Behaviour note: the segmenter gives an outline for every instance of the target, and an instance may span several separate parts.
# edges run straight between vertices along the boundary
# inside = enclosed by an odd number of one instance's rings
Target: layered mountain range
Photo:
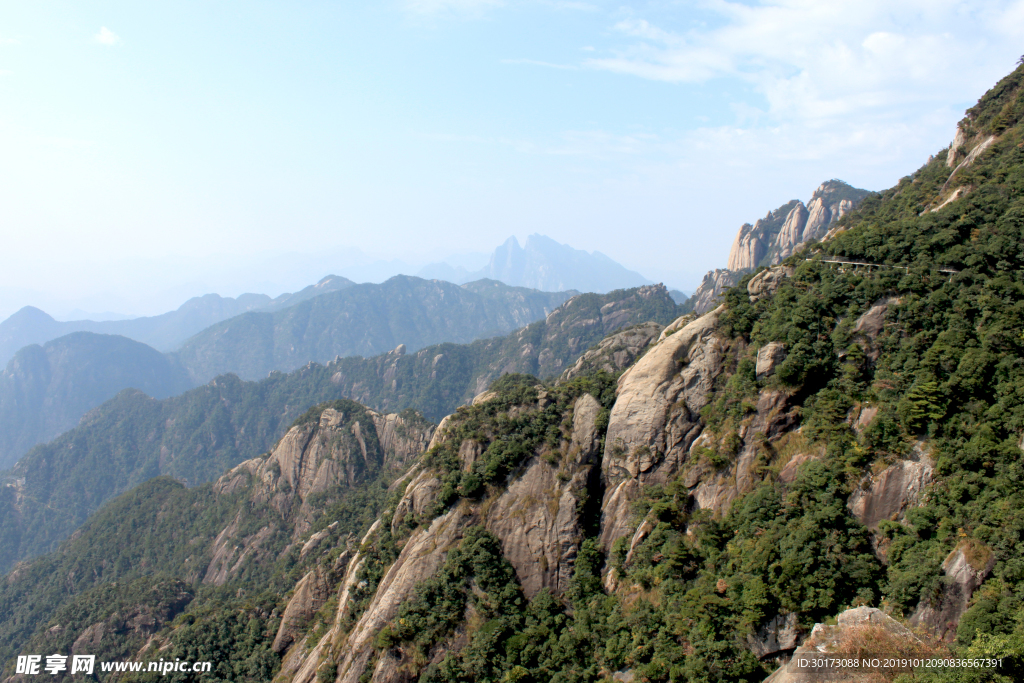
[[[29,306],[23,308],[0,324],[0,363],[5,364],[19,349],[32,344],[41,344],[73,332],[84,331],[102,334],[123,336],[143,343],[163,352],[174,351],[188,338],[215,323],[254,310],[273,311],[283,309],[319,295],[340,290],[355,284],[346,278],[330,275],[296,293],[284,294],[275,298],[260,294],[243,294],[236,298],[222,297],[214,293],[191,299],[176,310],[156,316],[112,321],[95,321],[87,320],[60,322],[39,309]]]
[[[340,357],[378,354],[403,344],[412,351],[440,342],[462,342],[500,335],[546,316],[575,292],[551,293],[512,287],[493,281],[479,281],[462,286],[399,275],[381,284],[354,285],[340,278],[327,278],[295,295],[282,296],[257,311],[247,312],[209,327],[185,342],[176,352],[162,354],[145,345],[120,336],[77,332],[40,345],[29,345],[18,352],[0,376],[0,467],[9,467],[35,444],[46,441],[74,426],[86,412],[130,387],[156,398],[172,396],[228,372],[250,380],[266,377],[271,371],[289,371],[313,361],[324,362]]]
[[[0,323],[0,365],[5,364],[20,349],[31,344],[41,344],[72,332],[81,331],[125,336],[165,352],[175,351],[190,337],[217,323],[248,312],[273,313],[326,293],[335,292],[357,284],[351,280],[335,275],[328,275],[315,284],[293,293],[287,293],[273,298],[264,294],[247,293],[234,298],[210,294],[190,299],[177,309],[160,315],[108,321],[81,320],[59,321],[35,307],[28,305]],[[653,283],[634,271],[629,270],[603,254],[576,249],[538,234],[528,236],[524,247],[513,236],[493,251],[486,267],[466,269],[458,259],[452,259],[457,265],[441,262],[428,265],[415,274],[420,278],[442,280],[460,285],[486,279],[546,292],[579,291],[601,293]],[[391,273],[410,273],[417,270],[410,265],[396,261],[385,269]],[[308,269],[308,259],[296,262]]]
[[[152,478],[108,501],[55,551],[18,565],[0,583],[0,649],[8,681],[33,680],[14,671],[14,655],[50,652],[144,661],[210,661],[215,669],[199,680],[364,683],[500,681],[722,681],[788,683],[809,680],[794,654],[838,660],[892,654],[893,665],[836,673],[835,680],[947,683],[1024,681],[1024,493],[1020,488],[1024,415],[1024,280],[1024,71],[1023,65],[989,91],[960,123],[954,144],[891,189],[865,197],[813,245],[742,276],[711,311],[658,321],[662,288],[639,289],[598,300],[572,299],[542,322],[456,358],[462,368],[492,352],[488,370],[460,371],[463,392],[487,388],[432,426],[414,411],[371,410],[345,398],[306,409],[267,450],[223,466],[213,482],[188,488],[166,477]],[[357,379],[341,365],[311,366],[286,377],[321,376],[327,384],[410,402],[449,372],[443,348],[378,356]],[[94,458],[108,458],[128,430],[148,444],[157,425],[175,429],[169,414],[146,421],[131,411],[36,452],[39,474],[96,466],[75,445],[94,438]],[[25,477],[1,489],[16,519],[44,493]],[[218,398],[181,416],[251,414],[259,403]],[[185,450],[161,452],[154,465],[190,461],[193,448],[215,440],[207,431]],[[223,440],[248,438],[248,429],[225,425]],[[124,672],[104,679],[151,681],[152,674]],[[286,379],[274,376],[253,387],[254,397]],[[781,232],[795,207],[775,216]],[[34,518],[48,519],[52,496]]]
[[[411,352],[442,341],[465,343],[481,338],[500,335],[544,317],[578,291],[546,292],[511,286],[492,280],[481,280],[459,286],[448,282],[398,275],[381,284],[354,285],[338,292],[321,295],[277,312],[250,312],[209,327],[185,342],[175,354],[197,384],[205,383],[217,375],[230,372],[250,381],[264,377],[271,371],[290,371],[311,361],[324,363],[337,357],[374,355],[402,344]]]
[[[397,413],[414,407],[436,421],[473,397],[497,377],[510,372],[530,372],[545,376],[555,375],[573,365],[610,331],[652,320],[665,323],[677,316],[677,307],[662,285],[601,295],[589,294],[573,297],[547,317],[505,337],[482,340],[466,345],[445,343],[410,352],[402,345],[381,356],[339,358],[325,364],[312,362],[291,373],[276,372],[258,382],[240,380],[236,375],[223,375],[208,384],[159,401],[137,390],[126,390],[87,414],[79,425],[49,443],[36,446],[1,476],[7,485],[0,489],[0,567],[9,568],[13,562],[52,549],[106,500],[150,478],[166,474],[193,486],[210,480],[226,469],[271,447],[289,423],[318,402],[353,397],[378,410]],[[644,346],[633,340],[631,350],[616,349],[614,364],[621,367]],[[639,337],[649,339],[657,330],[645,328]]]

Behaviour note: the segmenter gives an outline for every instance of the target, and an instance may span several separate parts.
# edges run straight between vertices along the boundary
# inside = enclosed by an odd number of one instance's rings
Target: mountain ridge
[[[247,382],[230,373],[178,396],[158,401],[136,390],[126,390],[85,415],[78,426],[49,443],[37,445],[0,477],[0,534],[0,567],[52,549],[106,500],[154,476],[168,475],[192,485],[211,480],[229,468],[270,448],[286,426],[313,405],[332,400],[362,397],[385,412],[397,413],[414,407],[436,420],[477,394],[479,385],[508,372],[540,369],[551,374],[561,373],[610,331],[654,318],[666,322],[676,316],[678,308],[662,286],[615,292],[607,295],[583,294],[564,303],[549,316],[507,336],[460,345],[447,343],[406,355],[403,348],[373,358],[340,358],[324,365],[312,362],[291,373],[276,372],[259,381]],[[447,353],[448,361],[434,359]]]
[[[66,363],[61,365],[61,381],[50,379],[50,361],[39,360],[33,376],[17,356],[32,353],[29,346],[19,351],[0,375],[0,467],[9,467],[31,448],[73,426],[84,413],[126,388],[137,388],[160,399],[179,393],[231,371],[247,379],[261,379],[273,370],[289,371],[307,363],[356,354],[375,355],[404,344],[415,352],[426,344],[446,341],[463,342],[499,334],[544,317],[573,293],[543,293],[484,280],[460,286],[399,276],[384,284],[356,285],[332,275],[297,293],[281,296],[255,310],[213,325],[188,340],[180,353],[163,354],[123,337],[78,331],[45,343],[44,350],[59,347],[76,357],[77,371]],[[122,353],[132,372],[121,371],[115,354]],[[84,373],[106,358],[107,372]],[[182,313],[207,304],[198,299],[178,310]],[[41,311],[27,311],[20,317],[49,318]],[[164,377],[161,382],[149,381],[156,376]]]
[[[191,298],[175,310],[159,315],[107,321],[58,321],[38,308],[25,306],[0,324],[0,364],[6,364],[16,351],[30,344],[42,344],[73,332],[83,331],[101,334],[116,334],[144,343],[162,352],[172,351],[191,336],[211,325],[244,312],[261,309],[277,310],[330,291],[336,291],[355,284],[344,278],[330,275],[296,293],[283,294],[275,298],[260,294],[243,294],[235,298],[211,294]]]
[[[75,332],[41,345],[30,345],[20,350],[9,362],[0,377],[0,467],[8,468],[25,452],[37,443],[48,440],[73,427],[88,410],[110,399],[126,386],[133,386],[157,398],[165,398],[193,388],[186,370],[172,359],[139,342],[113,335],[99,335],[89,332]]]
[[[479,338],[503,334],[545,316],[572,296],[573,292],[542,292],[491,281],[479,281],[459,286],[446,282],[399,275],[381,284],[352,285],[342,290],[316,296],[276,312],[253,311],[213,325],[187,340],[174,355],[198,385],[228,371],[250,380],[262,378],[272,371],[290,371],[311,361],[326,362],[337,357],[375,355],[402,345],[412,351],[443,341],[466,343]]]

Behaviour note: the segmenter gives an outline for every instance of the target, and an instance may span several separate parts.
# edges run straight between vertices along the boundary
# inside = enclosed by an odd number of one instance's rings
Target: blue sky
[[[376,259],[398,259],[412,267],[456,253],[488,252],[511,235],[543,234],[585,250],[599,250],[650,277],[691,289],[707,269],[723,266],[736,228],[793,198],[807,200],[817,184],[834,176],[870,190],[888,187],[947,145],[964,110],[1013,66],[1024,49],[1024,2],[887,1],[663,2],[629,3],[492,0],[382,0],[378,2],[56,2],[0,2],[0,234],[6,259],[0,273],[0,316],[31,302],[59,314],[72,306],[129,313],[156,313],[204,291],[280,293]]]

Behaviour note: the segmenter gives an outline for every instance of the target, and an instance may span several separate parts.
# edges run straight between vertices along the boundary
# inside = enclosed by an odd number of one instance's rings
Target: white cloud
[[[671,31],[636,17],[619,22],[614,29],[629,42],[606,57],[585,60],[586,67],[673,83],[701,83],[716,79],[737,79],[765,99],[769,116],[776,121],[816,121],[892,111],[901,107],[973,99],[1011,69],[1024,37],[1024,0],[906,0],[896,3],[889,0],[777,0],[751,5],[725,0],[710,0],[702,6],[719,18],[715,27],[681,32]]]
[[[93,36],[93,40],[98,43],[109,46],[115,45],[120,42],[120,38],[105,26],[100,28],[99,32]]]

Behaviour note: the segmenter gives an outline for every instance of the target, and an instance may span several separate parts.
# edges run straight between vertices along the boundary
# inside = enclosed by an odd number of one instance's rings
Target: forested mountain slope
[[[218,664],[220,680],[236,680],[232,668],[247,680],[269,680],[278,661],[269,644],[253,638],[252,619],[247,613],[227,614],[246,604],[245,594],[287,590],[318,562],[324,566],[320,582],[330,578],[352,553],[349,549],[377,514],[387,494],[386,486],[428,445],[434,426],[413,413],[383,416],[344,399],[324,405],[300,418],[271,454],[243,463],[215,483],[188,489],[167,476],[150,480],[106,505],[57,553],[13,571],[0,588],[0,660],[6,661],[22,647],[49,652],[86,650],[101,659],[131,658],[165,624],[191,604],[189,632],[198,645],[216,636],[218,645],[232,647],[232,661]],[[53,616],[60,626],[33,634],[40,620]],[[319,604],[306,606],[315,612]]]
[[[415,466],[402,499],[388,508],[363,546],[363,558],[394,558],[387,571],[361,574],[375,590],[366,606],[341,592],[335,625],[285,654],[280,680],[395,681],[603,680],[760,681],[820,623],[856,605],[878,606],[926,631],[894,644],[906,652],[1005,657],[1002,670],[919,672],[919,680],[1021,680],[1024,649],[1024,501],[1020,487],[1024,420],[1024,252],[1024,95],[1022,66],[969,112],[953,149],[840,220],[831,240],[772,269],[749,275],[710,314],[679,319],[613,386],[596,375],[583,393],[506,378],[492,399],[459,411],[439,426],[432,449]]]
[[[48,342],[42,346],[30,345],[20,350],[0,375],[0,467],[9,468],[34,445],[51,439],[74,426],[86,411],[110,399],[126,387],[134,387],[156,398],[163,398],[184,392],[193,386],[186,371],[172,359],[141,343],[119,336],[76,332]]]
[[[444,344],[407,355],[391,353],[368,359],[346,358],[323,365],[312,363],[292,373],[275,373],[260,382],[246,382],[228,374],[208,384],[164,400],[155,400],[137,391],[125,391],[87,415],[80,425],[50,443],[37,446],[4,475],[0,493],[0,566],[7,568],[15,561],[48,551],[85,521],[104,501],[152,477],[166,474],[192,485],[208,481],[239,462],[268,450],[292,421],[311,406],[331,399],[359,397],[372,407],[392,413],[415,407],[436,420],[476,394],[478,385],[509,371],[532,371],[552,375],[575,363],[578,357],[610,331],[650,319],[664,323],[676,316],[676,306],[663,287],[647,287],[602,295],[584,294],[562,305],[547,318],[507,337],[479,341],[469,345]],[[451,362],[435,358],[446,353]]]
[[[206,382],[217,375],[230,372],[249,380],[262,379],[272,370],[290,371],[311,361],[325,363],[337,357],[374,355],[404,344],[411,352],[439,342],[468,343],[476,339],[505,333],[544,317],[570,297],[575,292],[547,292],[511,287],[495,281],[480,281],[460,286],[445,282],[398,275],[382,284],[357,285],[310,299],[280,311],[247,313],[210,327],[187,341],[176,354],[197,384]]]

